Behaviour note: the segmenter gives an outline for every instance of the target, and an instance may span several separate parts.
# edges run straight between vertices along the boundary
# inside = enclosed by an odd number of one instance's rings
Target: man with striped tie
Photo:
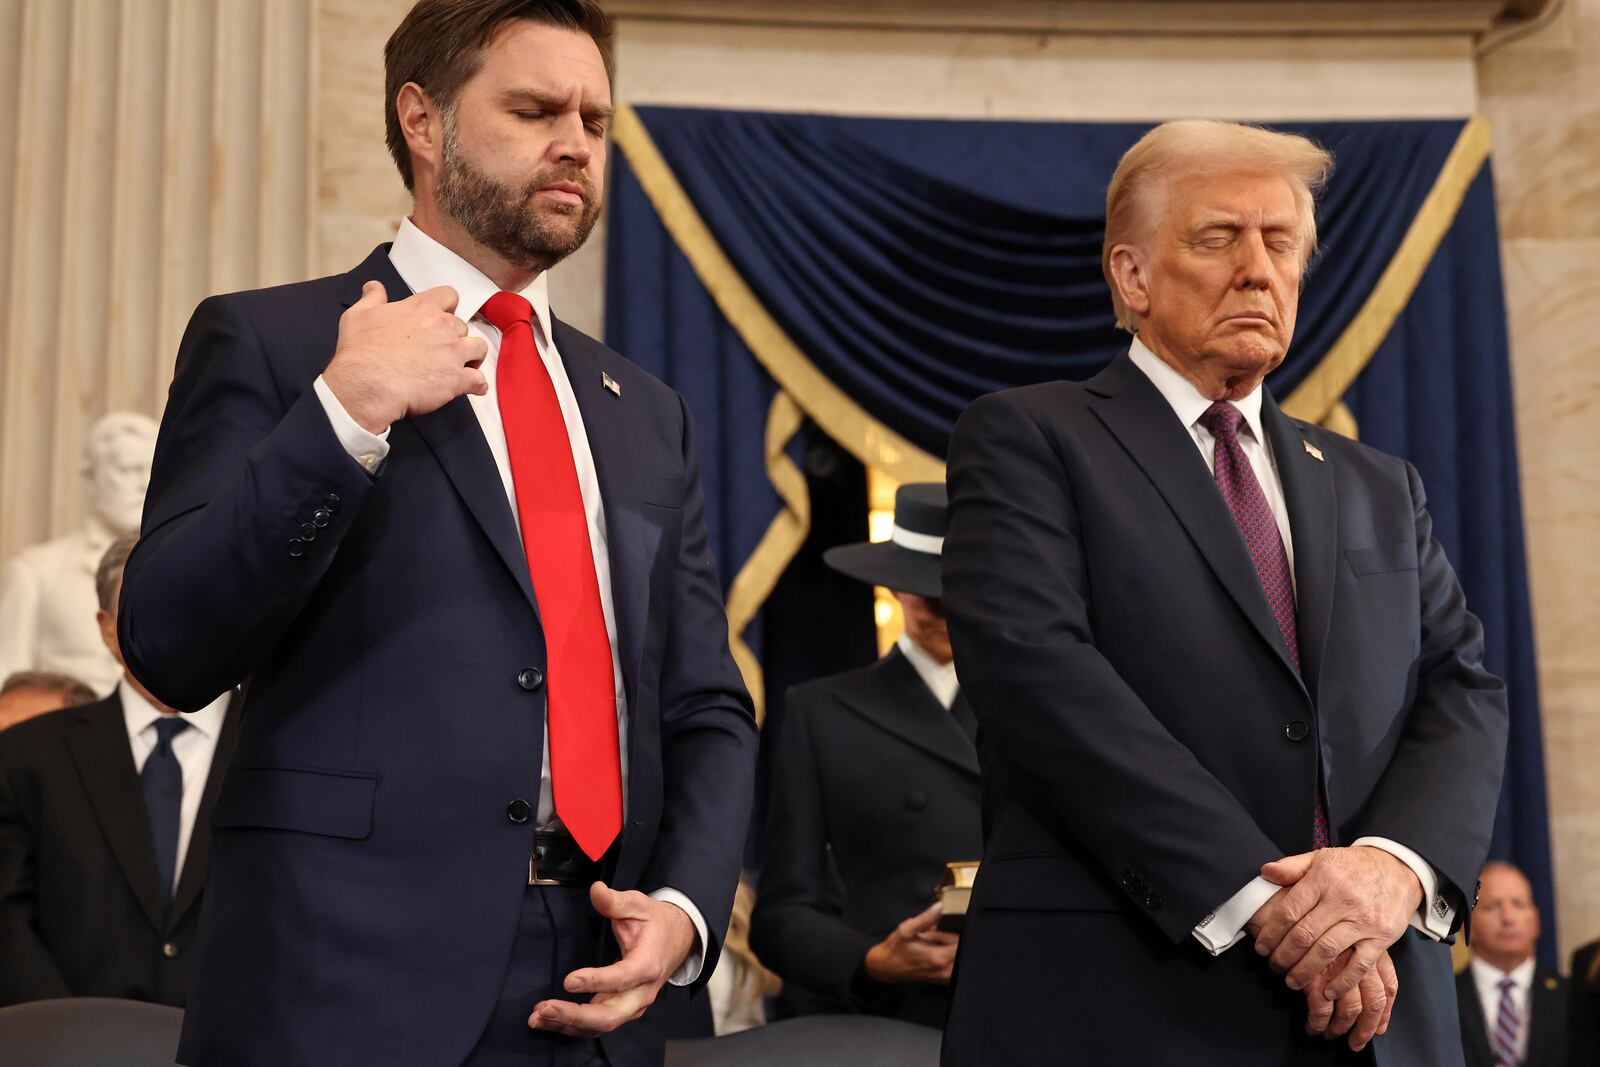
[[[1329,154],[1304,138],[1226,122],[1178,122],[1156,127],[1127,152],[1110,183],[1103,265],[1120,323],[1134,334],[1128,353],[1086,383],[1054,382],[980,398],[959,420],[950,446],[944,592],[955,656],[984,738],[985,854],[963,933],[944,1054],[948,1065],[1033,1062],[1031,1049],[1061,1047],[1068,1062],[1209,1065],[1359,1063],[1459,1067],[1461,1054],[1448,949],[1442,942],[1468,912],[1498,798],[1507,716],[1503,685],[1482,667],[1482,633],[1435,538],[1418,473],[1402,461],[1283,414],[1261,382],[1285,357],[1315,236],[1314,198],[1332,166]]]
[[[1539,912],[1526,876],[1511,863],[1497,861],[1487,864],[1480,875],[1479,902],[1472,912],[1471,965],[1456,978],[1463,1041],[1468,1067],[1568,1067],[1568,996],[1565,979],[1537,962],[1534,955],[1541,928]]]

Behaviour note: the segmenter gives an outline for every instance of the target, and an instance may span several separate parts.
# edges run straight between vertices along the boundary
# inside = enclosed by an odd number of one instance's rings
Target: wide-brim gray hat
[[[893,529],[889,541],[863,542],[833,547],[824,553],[824,562],[835,570],[867,583],[934,599],[942,597],[941,556],[946,529],[947,495],[945,485],[938,483],[914,483],[900,486],[896,492]]]

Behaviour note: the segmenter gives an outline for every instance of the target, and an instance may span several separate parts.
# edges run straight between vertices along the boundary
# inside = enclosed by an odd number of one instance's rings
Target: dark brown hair
[[[413,167],[396,108],[397,94],[407,82],[416,82],[440,108],[449,108],[464,84],[480,70],[484,50],[507,21],[523,19],[589,34],[599,48],[609,78],[613,71],[611,22],[596,0],[418,0],[391,36],[385,47],[385,116],[387,145],[408,190],[413,188]]]

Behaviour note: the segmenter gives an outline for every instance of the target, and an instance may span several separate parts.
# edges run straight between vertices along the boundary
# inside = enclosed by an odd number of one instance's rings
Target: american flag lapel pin
[[[1306,452],[1319,462],[1325,462],[1325,458],[1323,452],[1308,441],[1302,440],[1303,446]]]
[[[607,373],[602,371],[602,386],[620,399],[621,394],[621,388],[618,382]]]

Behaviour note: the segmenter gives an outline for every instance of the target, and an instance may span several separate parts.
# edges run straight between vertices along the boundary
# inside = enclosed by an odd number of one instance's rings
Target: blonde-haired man
[[[1446,937],[1469,910],[1498,795],[1507,717],[1503,685],[1481,667],[1482,633],[1432,532],[1421,484],[1410,465],[1283,414],[1260,384],[1289,348],[1304,271],[1315,244],[1314,201],[1332,162],[1308,139],[1226,122],[1181,122],[1156,128],[1128,152],[1110,185],[1104,264],[1120,323],[1134,334],[1129,353],[1085,384],[1058,382],[985,397],[962,416],[951,444],[944,595],[961,676],[986,737],[986,860],[963,937],[945,1054],[947,1064],[1034,1062],[1047,1042],[1064,1046],[1072,1063],[1244,1064],[1370,1062],[1454,1067],[1462,1062]]]

